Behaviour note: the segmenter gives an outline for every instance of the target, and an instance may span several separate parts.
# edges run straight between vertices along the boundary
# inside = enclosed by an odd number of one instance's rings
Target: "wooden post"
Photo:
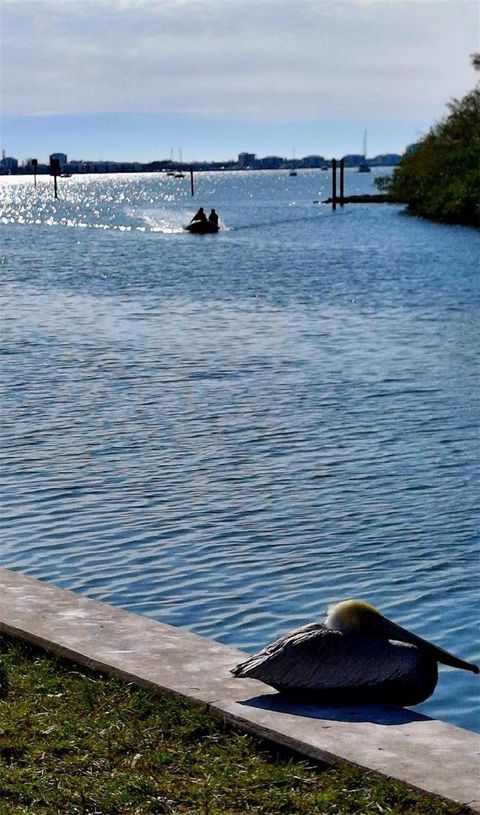
[[[34,186],[36,189],[37,183],[36,175],[37,173],[38,160],[34,158],[34,159],[30,160],[33,168],[34,182]]]
[[[190,168],[190,178],[191,194],[192,198],[194,195],[194,185],[193,170],[194,169]]]
[[[59,159],[53,158],[50,161],[50,170],[53,175],[54,179],[54,196],[56,200],[58,197],[57,179],[60,172],[60,163]]]
[[[343,157],[340,161],[340,206],[343,207],[344,205],[344,170],[345,160]]]
[[[336,210],[337,193],[336,191],[337,169],[337,160],[333,158],[331,163],[332,169],[332,210]]]

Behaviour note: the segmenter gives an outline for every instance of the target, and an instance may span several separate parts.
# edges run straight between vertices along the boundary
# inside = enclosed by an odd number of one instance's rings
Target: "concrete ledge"
[[[208,704],[213,714],[220,715],[244,730],[288,747],[303,755],[328,764],[351,763],[401,781],[454,802],[469,805],[472,811],[480,813],[480,735],[434,720],[406,709],[385,707],[322,707],[289,703],[260,681],[233,679],[228,670],[245,656],[242,652],[184,631],[60,589],[6,570],[0,570],[0,631],[41,646],[50,651],[154,689],[171,691],[198,703]]]

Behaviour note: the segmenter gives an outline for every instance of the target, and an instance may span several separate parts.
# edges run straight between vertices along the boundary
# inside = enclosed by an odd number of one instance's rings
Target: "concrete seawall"
[[[347,762],[401,781],[449,800],[470,806],[472,811],[480,813],[480,735],[431,719],[408,709],[384,707],[321,707],[288,702],[259,681],[234,679],[228,670],[245,657],[244,653],[221,644],[58,588],[7,570],[0,570],[0,631],[40,646],[49,651],[153,689],[169,691],[208,706],[212,714],[224,717],[241,729],[290,748],[302,755],[332,765]]]

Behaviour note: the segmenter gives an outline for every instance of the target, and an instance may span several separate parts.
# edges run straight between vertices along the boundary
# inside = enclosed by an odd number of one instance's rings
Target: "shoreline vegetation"
[[[463,98],[449,103],[450,114],[431,128],[428,134],[405,155],[390,177],[380,177],[374,182],[378,189],[387,194],[390,200],[394,199],[407,203],[407,211],[426,218],[452,224],[460,224],[480,227],[480,82]],[[475,69],[480,71],[480,54],[474,54],[471,59]]]
[[[53,815],[201,815],[281,815],[379,815],[468,815],[468,807],[452,804],[393,781],[352,767],[325,768],[234,730],[205,711],[169,694],[160,695],[48,654],[11,637],[0,635],[0,663],[9,680],[9,690],[0,703],[0,815]]]

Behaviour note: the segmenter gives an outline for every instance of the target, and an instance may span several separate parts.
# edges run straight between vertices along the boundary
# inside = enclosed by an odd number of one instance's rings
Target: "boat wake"
[[[143,222],[145,231],[152,232],[157,232],[165,234],[175,234],[183,232],[183,225],[188,217],[179,211],[173,210],[166,210],[152,210],[136,211],[135,216]]]
[[[301,217],[289,218],[281,218],[274,220],[253,223],[240,225],[232,228],[232,231],[239,231],[264,228],[270,228],[283,225],[284,224],[293,224],[301,222],[306,222],[316,220],[318,221],[319,217],[319,213],[317,212],[313,215],[309,214]]]

